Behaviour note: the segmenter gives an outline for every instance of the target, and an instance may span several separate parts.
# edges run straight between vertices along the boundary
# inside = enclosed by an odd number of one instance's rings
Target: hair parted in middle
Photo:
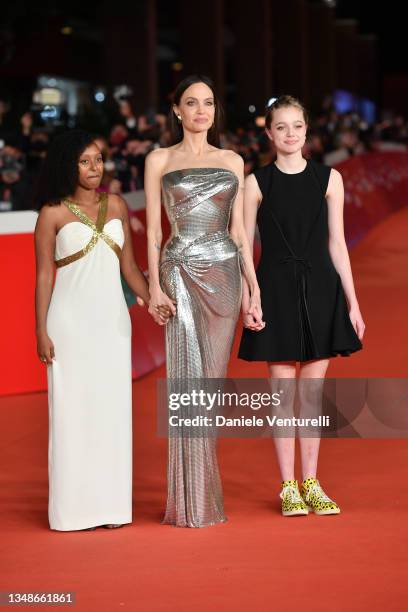
[[[216,91],[214,83],[211,78],[205,75],[197,74],[193,74],[184,78],[177,86],[173,98],[173,104],[178,106],[185,91],[192,85],[198,83],[203,83],[211,89],[214,99],[215,110],[214,123],[212,127],[208,131],[208,142],[215,146],[219,146],[219,132],[221,128],[223,113],[223,109]],[[181,141],[183,137],[183,129],[181,124],[176,117],[175,112],[172,105],[169,115],[169,121],[174,144]]]

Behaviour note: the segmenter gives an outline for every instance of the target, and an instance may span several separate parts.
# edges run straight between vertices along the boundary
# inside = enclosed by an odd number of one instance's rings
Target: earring
[[[179,120],[180,123],[182,120],[181,115],[177,115],[177,119]]]

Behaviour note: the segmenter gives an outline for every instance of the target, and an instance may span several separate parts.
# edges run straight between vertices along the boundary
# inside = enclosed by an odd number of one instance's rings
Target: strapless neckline
[[[230,174],[235,177],[237,181],[239,181],[238,177],[235,172],[229,169],[221,167],[191,167],[187,168],[183,168],[174,170],[164,173],[161,177],[161,179],[169,175],[177,173],[182,173],[184,172],[193,173],[192,171],[212,170],[217,171],[222,171],[226,173]]]
[[[62,230],[66,227],[73,224],[79,224],[89,228],[90,229],[86,224],[81,221],[70,221],[61,226],[61,227],[56,234],[56,237],[58,237]],[[104,228],[109,225],[112,221],[118,221],[122,224],[122,219],[118,218],[113,218],[104,223],[103,229]]]

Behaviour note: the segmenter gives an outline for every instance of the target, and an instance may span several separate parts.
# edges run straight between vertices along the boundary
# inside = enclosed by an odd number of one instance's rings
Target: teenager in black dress
[[[277,157],[276,161],[257,170],[246,179],[244,209],[246,230],[252,245],[257,223],[260,233],[262,253],[257,270],[265,327],[261,330],[247,310],[249,302],[249,291],[244,282],[242,303],[244,328],[238,356],[248,361],[267,361],[273,385],[282,388],[282,379],[296,379],[296,363],[300,362],[298,391],[302,408],[318,403],[322,385],[305,383],[306,379],[324,379],[331,356],[347,356],[360,349],[365,326],[357,302],[347,248],[344,236],[343,217],[344,192],[342,178],[338,171],[303,157],[302,152],[307,130],[307,114],[301,103],[291,96],[281,96],[268,108],[265,121],[266,133],[275,146]],[[320,437],[300,437],[303,480],[300,492],[294,474],[295,440],[293,436],[289,438],[274,437],[282,478],[282,512],[285,516],[303,514],[311,510],[318,514],[336,514],[340,512],[339,506],[325,494],[316,477]],[[284,410],[293,409],[294,384],[288,381]]]

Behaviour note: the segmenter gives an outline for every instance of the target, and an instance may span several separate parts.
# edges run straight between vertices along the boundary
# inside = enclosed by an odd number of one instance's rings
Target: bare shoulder
[[[331,168],[329,180],[340,181],[342,182],[342,176],[340,172],[334,168]]]
[[[250,173],[252,174],[247,175],[245,179],[245,188],[255,189],[259,189],[258,183],[257,181],[254,173]]]
[[[225,163],[233,168],[237,170],[242,170],[244,166],[244,162],[243,159],[240,155],[233,151],[228,149],[224,149],[223,151],[222,149],[222,155]]]
[[[151,168],[164,168],[168,160],[169,155],[169,151],[172,147],[167,148],[157,148],[152,150],[146,157],[145,163]]]
[[[250,173],[245,179],[244,185],[245,191],[245,201],[248,205],[248,203],[259,206],[263,198],[262,193],[260,188],[256,177],[254,173]]]
[[[109,216],[119,216],[122,220],[127,218],[128,214],[128,207],[126,202],[123,197],[117,194],[108,194],[108,202]]]
[[[329,197],[335,194],[343,191],[343,181],[341,173],[337,170],[331,167],[327,189],[326,195]]]
[[[60,204],[45,204],[40,209],[37,221],[37,227],[47,228],[51,228],[55,229],[59,224],[63,214],[62,205]]]
[[[151,180],[155,181],[161,178],[168,164],[169,156],[169,149],[173,149],[170,147],[168,148],[159,148],[155,149],[148,154],[145,161],[145,184],[150,185]]]
[[[41,208],[39,212],[39,216],[46,219],[54,219],[58,218],[61,214],[61,212],[63,209],[61,204],[44,204]]]

